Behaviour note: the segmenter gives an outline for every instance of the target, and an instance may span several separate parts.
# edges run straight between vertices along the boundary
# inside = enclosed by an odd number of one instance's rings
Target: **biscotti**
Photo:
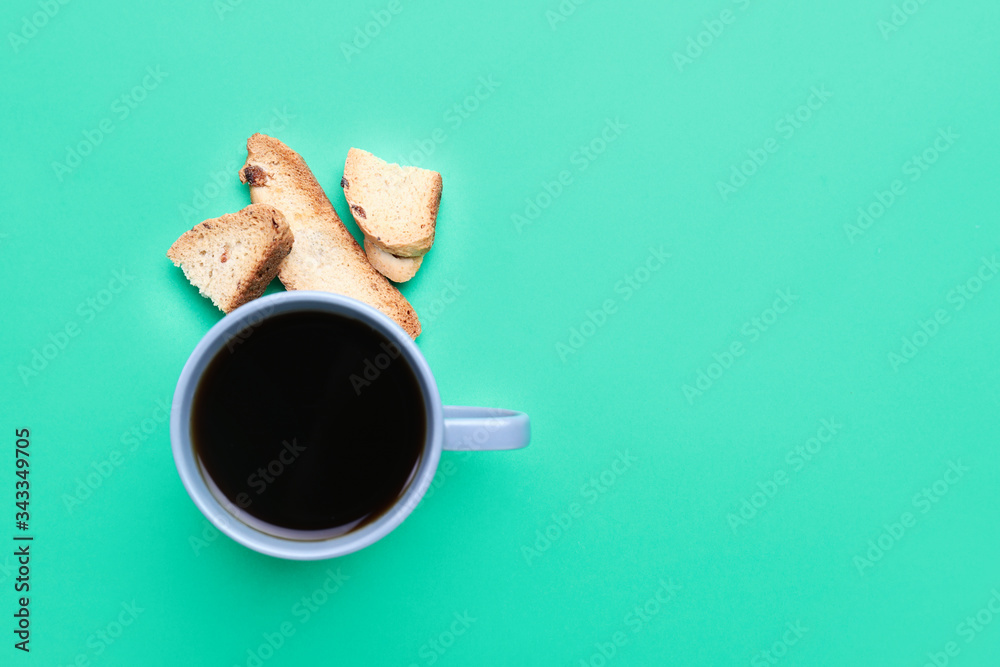
[[[167,253],[168,258],[181,268],[188,280],[218,307],[227,313],[260,296],[277,273],[281,264],[293,247],[293,234],[281,211],[265,204],[252,204],[240,211],[202,222],[176,240]]]
[[[434,241],[437,215],[442,191],[442,176],[435,171],[389,163],[364,150],[351,147],[346,160],[341,185],[353,216],[366,238],[366,250],[370,261],[383,273],[397,282],[410,279],[419,267],[419,263],[407,263],[404,258],[418,258],[427,253]],[[372,252],[372,247],[382,250],[383,254]]]

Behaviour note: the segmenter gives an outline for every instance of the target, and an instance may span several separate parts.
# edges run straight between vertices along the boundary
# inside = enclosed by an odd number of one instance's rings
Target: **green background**
[[[1000,659],[1000,622],[987,607],[1000,585],[996,419],[1000,280],[978,282],[997,250],[999,5],[984,0],[907,2],[894,17],[893,2],[581,3],[533,3],[408,2],[309,3],[137,3],[13,1],[1,8],[0,269],[5,280],[0,373],[0,545],[14,535],[14,430],[31,429],[32,654],[13,650],[13,557],[0,555],[0,652],[3,664],[200,665],[269,665],[925,665],[933,654],[953,665],[995,665]],[[333,562],[286,562],[255,553],[210,530],[177,478],[158,401],[168,402],[188,353],[220,315],[164,256],[185,229],[250,203],[236,173],[254,131],[272,132],[305,157],[342,216],[348,211],[338,183],[349,146],[392,159],[415,160],[445,177],[437,241],[417,277],[401,288],[425,322],[419,345],[435,371],[444,402],[521,409],[533,418],[532,447],[520,452],[445,456],[450,472],[404,525],[375,546]],[[322,587],[330,567],[347,581],[303,623],[293,606]],[[846,229],[897,179],[905,190],[863,234]],[[112,129],[69,171],[55,167],[107,118]],[[123,115],[122,98],[143,84],[149,67],[166,75]],[[295,631],[272,656],[258,648],[287,621]],[[354,53],[344,49],[374,18],[388,22]],[[724,198],[718,185],[741,167],[754,175]],[[671,255],[658,271],[643,273],[650,246]],[[132,601],[142,612],[123,630],[115,620]],[[462,635],[449,635],[456,612],[475,619]],[[934,139],[948,128],[957,137],[938,155]],[[774,149],[760,167],[743,163],[767,145]],[[554,199],[542,193],[562,173],[567,183]],[[927,150],[934,163],[914,172],[912,158]],[[648,280],[626,300],[625,276]],[[617,119],[622,130],[603,146],[602,130]],[[117,270],[128,280],[119,293],[107,291]],[[482,77],[499,85],[470,101]],[[780,289],[793,305],[771,312]],[[450,285],[461,292],[450,304],[438,300]],[[789,136],[787,114],[807,116]],[[613,313],[584,323],[610,299]],[[821,420],[841,424],[831,439]],[[623,470],[618,451],[636,459]]]

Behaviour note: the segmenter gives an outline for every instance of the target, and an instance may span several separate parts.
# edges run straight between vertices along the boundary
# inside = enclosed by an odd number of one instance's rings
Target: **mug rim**
[[[237,542],[266,555],[293,560],[320,560],[346,555],[370,545],[386,536],[405,520],[424,496],[432,481],[440,459],[443,441],[443,410],[437,385],[426,360],[413,340],[394,320],[368,304],[343,295],[314,291],[286,291],[258,298],[229,313],[209,329],[190,354],[178,379],[171,407],[170,423],[171,447],[176,468],[187,493],[204,516],[219,530]],[[375,328],[399,349],[415,374],[424,401],[426,429],[424,444],[417,469],[404,492],[385,513],[360,528],[341,535],[313,540],[294,539],[265,532],[242,521],[239,515],[245,511],[232,502],[223,503],[212,491],[206,481],[207,474],[197,460],[190,435],[190,414],[196,388],[205,369],[219,351],[249,325],[254,326],[279,314],[312,310],[323,311],[355,319]]]

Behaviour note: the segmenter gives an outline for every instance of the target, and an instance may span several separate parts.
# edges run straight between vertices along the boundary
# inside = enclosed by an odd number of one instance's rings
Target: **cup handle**
[[[444,427],[443,449],[450,451],[477,451],[518,449],[528,446],[530,439],[530,419],[525,413],[502,409],[443,405]]]

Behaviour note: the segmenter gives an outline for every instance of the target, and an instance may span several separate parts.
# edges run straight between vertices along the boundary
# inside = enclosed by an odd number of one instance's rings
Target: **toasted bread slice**
[[[372,266],[390,280],[397,283],[409,281],[420,267],[424,257],[397,257],[376,245],[369,236],[365,236],[364,241],[365,252]]]
[[[346,160],[344,174],[341,184],[355,220],[363,232],[379,247],[398,257],[420,257],[429,250],[434,240],[436,220],[442,191],[442,178],[438,172],[414,167],[402,167],[397,164],[390,164],[368,152],[351,147]]]
[[[293,244],[293,234],[280,211],[265,204],[252,204],[239,212],[204,221],[178,238],[168,251],[167,256],[177,266],[181,267],[187,279],[224,312],[228,313],[247,302],[260,296],[278,272],[281,263],[291,251]]]
[[[333,292],[354,298],[374,306],[393,319],[414,339],[420,334],[420,324],[414,309],[392,284],[370,264],[361,248],[344,226],[326,195],[301,156],[276,139],[259,133],[249,137],[247,144],[248,158],[239,173],[241,181],[249,184],[252,202],[270,204],[282,212],[295,236],[296,243],[281,265],[278,276],[288,290],[317,290]]]

